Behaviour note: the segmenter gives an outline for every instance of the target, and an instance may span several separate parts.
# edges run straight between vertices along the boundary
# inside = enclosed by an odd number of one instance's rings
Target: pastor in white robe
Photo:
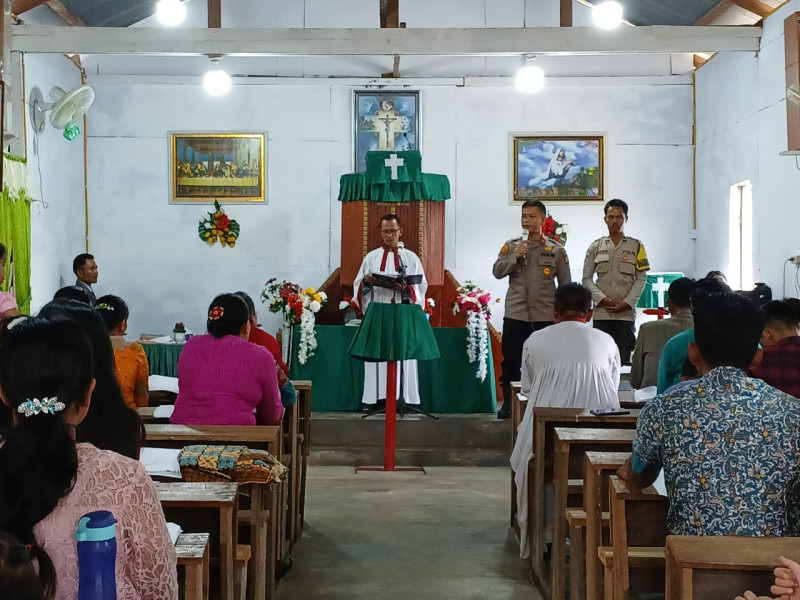
[[[358,304],[364,315],[370,302],[391,303],[393,299],[397,304],[401,302],[400,292],[381,287],[373,286],[365,290],[363,280],[365,276],[373,274],[398,275],[403,263],[407,275],[422,275],[422,282],[410,286],[411,302],[424,307],[427,284],[421,261],[416,254],[400,246],[396,251],[384,246],[368,253],[364,258],[354,282],[354,302]],[[386,373],[387,363],[365,363],[364,391],[362,397],[362,404],[375,404],[378,399],[386,399]],[[397,372],[397,397],[400,398],[402,372],[402,396],[406,404],[419,404],[420,400],[418,387],[417,360],[407,360],[399,362]]]
[[[520,557],[527,558],[529,554],[528,525],[528,464],[533,456],[533,409],[540,407],[594,409],[619,408],[620,355],[616,344],[611,336],[582,322],[569,320],[561,322],[531,334],[523,346],[522,361],[522,392],[528,399],[525,415],[518,428],[518,437],[510,459],[517,490],[517,518],[520,531]],[[549,542],[552,538],[552,521],[553,501],[552,486],[545,490],[545,536]]]

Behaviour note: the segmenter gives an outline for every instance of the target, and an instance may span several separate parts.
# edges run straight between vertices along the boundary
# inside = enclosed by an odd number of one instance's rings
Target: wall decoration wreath
[[[218,201],[214,201],[214,211],[209,213],[199,222],[198,229],[198,234],[201,240],[213,246],[218,240],[222,246],[235,247],[238,238],[240,234],[240,227],[237,221],[229,218],[225,213]]]

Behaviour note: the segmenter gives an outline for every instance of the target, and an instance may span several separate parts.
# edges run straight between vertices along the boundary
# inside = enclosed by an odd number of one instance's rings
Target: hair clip
[[[214,306],[209,313],[208,318],[210,320],[217,320],[223,316],[224,312],[223,307],[219,306]]]
[[[17,411],[27,417],[33,416],[43,412],[44,413],[54,414],[65,409],[66,405],[62,402],[58,401],[57,397],[53,397],[40,400],[36,398],[32,399],[28,399],[17,407]]]
[[[114,307],[106,303],[102,303],[95,305],[95,308],[99,310],[105,310],[114,311]]]
[[[23,315],[16,318],[10,321],[7,327],[8,332],[9,331],[11,330],[20,323],[26,320],[27,320],[28,317]]]

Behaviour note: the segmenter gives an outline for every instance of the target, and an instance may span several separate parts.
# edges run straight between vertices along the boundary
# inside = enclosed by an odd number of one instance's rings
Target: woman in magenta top
[[[179,392],[170,421],[174,424],[201,425],[274,425],[280,421],[283,413],[274,359],[267,350],[247,341],[250,330],[249,311],[243,299],[233,294],[223,294],[216,297],[209,307],[207,323],[208,334],[193,337],[186,343],[178,362]]]

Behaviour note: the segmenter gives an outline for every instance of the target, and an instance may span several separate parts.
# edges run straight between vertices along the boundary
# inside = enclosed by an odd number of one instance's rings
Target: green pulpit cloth
[[[655,273],[648,272],[647,279],[644,290],[637,304],[637,308],[666,308],[666,303],[668,296],[667,291],[668,285],[677,279],[684,277],[684,274],[679,272]]]
[[[440,358],[440,353],[430,326],[420,306],[415,304],[387,304],[372,301],[368,307],[366,314],[350,346],[348,353],[355,358],[369,362],[398,361],[413,359],[421,361]]]
[[[491,349],[488,358],[489,373],[483,382],[476,377],[477,364],[469,362],[466,351],[467,339],[467,327],[450,328],[437,327],[431,329],[442,358],[418,363],[418,379],[421,404],[420,408],[426,412],[439,413],[483,413],[487,414],[496,412],[496,403],[493,364]],[[358,328],[354,326],[333,326],[315,325],[318,346],[313,356],[302,366],[298,360],[298,344],[292,351],[290,378],[313,381],[312,411],[317,412],[344,411],[360,411],[364,380],[365,362],[347,354]],[[295,329],[295,339],[299,339],[299,331]]]
[[[150,375],[161,375],[171,377],[177,377],[177,365],[179,357],[185,344],[181,343],[180,344],[172,343],[168,344],[150,343],[143,343],[142,346],[147,357]]]
[[[449,179],[444,175],[422,173],[421,168],[421,154],[417,151],[394,152],[386,151],[372,151],[367,153],[366,159],[367,169],[365,173],[347,174],[340,178],[339,202],[368,201],[394,203],[421,200],[443,201],[451,197]]]

